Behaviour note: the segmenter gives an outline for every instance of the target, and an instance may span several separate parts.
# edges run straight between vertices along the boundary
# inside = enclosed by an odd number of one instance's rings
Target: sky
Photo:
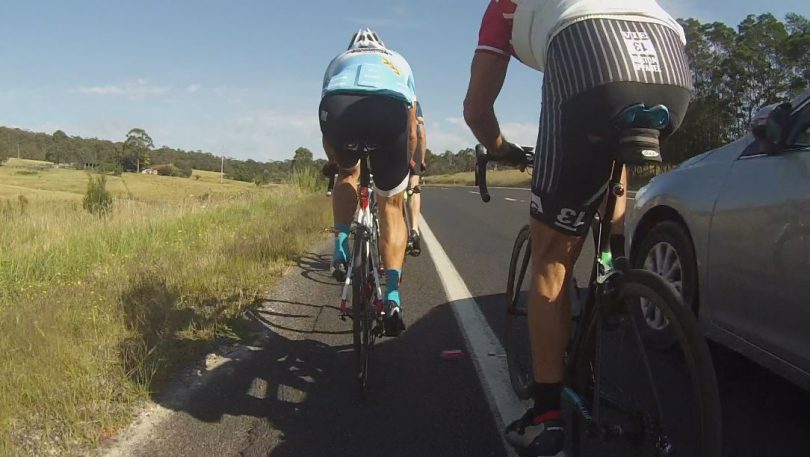
[[[429,147],[435,152],[471,147],[475,142],[462,120],[462,104],[469,77],[469,68],[486,0],[315,0],[311,1],[253,0],[142,0],[137,2],[116,0],[0,0],[0,124],[48,133],[60,129],[71,135],[121,141],[132,127],[145,128],[157,145],[210,152],[236,158],[265,161],[291,158],[296,147],[305,146],[323,158],[317,115],[323,73],[331,59],[347,47],[350,37],[359,27],[372,26],[389,47],[403,54],[414,70],[417,92],[425,112]],[[541,75],[514,60],[495,108],[508,139],[523,144],[534,144],[539,120]],[[782,19],[788,11],[810,16],[810,3],[806,0],[658,0],[673,15],[736,25],[749,13],[771,12]]]

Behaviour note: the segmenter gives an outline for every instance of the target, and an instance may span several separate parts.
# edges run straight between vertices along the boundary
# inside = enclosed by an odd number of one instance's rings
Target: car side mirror
[[[791,103],[787,102],[775,107],[768,117],[764,128],[763,137],[772,144],[779,147],[783,147],[786,141],[790,126],[792,107]]]

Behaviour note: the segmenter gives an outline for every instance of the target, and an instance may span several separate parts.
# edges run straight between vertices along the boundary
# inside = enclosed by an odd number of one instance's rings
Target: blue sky
[[[429,145],[434,151],[457,150],[475,142],[461,121],[461,106],[485,0],[343,0],[287,1],[276,0],[70,1],[2,1],[0,28],[0,124],[49,133],[61,128],[69,134],[121,140],[132,126],[146,129],[157,144],[260,160],[279,160],[291,157],[295,148],[304,145],[323,157],[316,114],[323,71],[333,56],[345,49],[353,31],[362,26],[373,26],[390,47],[402,53],[414,68],[418,94],[423,104],[428,124]],[[536,138],[540,104],[540,74],[513,62],[497,110],[508,138],[531,145]],[[736,24],[748,13],[772,12],[782,18],[788,11],[810,16],[810,3],[805,0],[659,0],[673,15]]]

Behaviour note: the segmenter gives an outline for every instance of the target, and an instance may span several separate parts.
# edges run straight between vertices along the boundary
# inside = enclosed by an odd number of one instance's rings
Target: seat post
[[[369,187],[371,179],[370,176],[370,170],[368,161],[369,159],[369,152],[363,148],[360,151],[360,187]]]
[[[625,195],[626,191],[621,181],[622,171],[624,167],[624,163],[619,160],[613,161],[613,169],[610,180],[608,184],[608,188],[605,212],[601,222],[600,245],[601,250],[600,255],[611,252],[610,240],[611,236],[612,220],[614,215],[617,199]],[[624,255],[623,250],[618,255]]]

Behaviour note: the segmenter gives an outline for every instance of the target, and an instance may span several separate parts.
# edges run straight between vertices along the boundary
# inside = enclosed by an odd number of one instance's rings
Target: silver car
[[[662,275],[680,291],[710,338],[743,354],[805,388],[810,389],[810,94],[810,90],[791,103],[769,108],[756,117],[762,122],[752,123],[752,132],[740,140],[692,158],[670,172],[656,177],[637,193],[633,211],[629,212],[626,228],[632,262]],[[667,325],[667,320],[641,303],[649,334],[653,336]]]

